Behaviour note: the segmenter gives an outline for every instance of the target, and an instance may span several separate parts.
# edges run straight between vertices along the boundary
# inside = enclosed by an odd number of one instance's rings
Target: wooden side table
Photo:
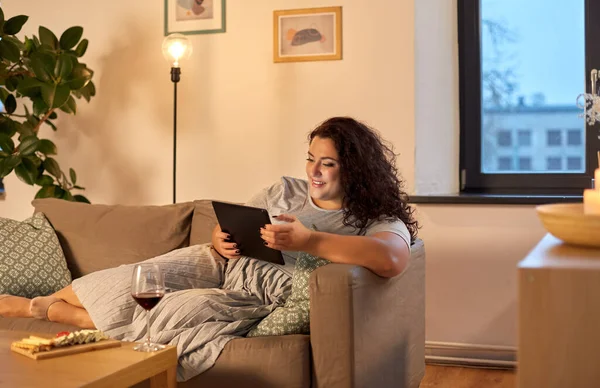
[[[567,245],[550,235],[546,235],[540,242],[518,266],[519,283],[518,352],[518,388],[533,388],[596,387],[600,386],[600,249],[594,249]]]
[[[152,388],[176,388],[177,353],[175,347],[169,345],[163,350],[151,353],[138,352],[133,350],[134,343],[124,342],[122,346],[118,347],[41,360],[35,360],[11,351],[10,346],[11,342],[26,337],[34,333],[8,331],[0,331],[0,387],[44,387],[53,386],[66,388],[71,387],[128,387],[150,378]],[[48,335],[38,334],[43,337]]]

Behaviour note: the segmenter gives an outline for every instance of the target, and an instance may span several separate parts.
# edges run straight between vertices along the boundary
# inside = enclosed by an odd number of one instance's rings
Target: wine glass
[[[133,272],[131,291],[133,298],[140,306],[146,310],[147,326],[147,336],[145,342],[135,346],[133,350],[145,352],[151,352],[163,349],[163,345],[152,343],[150,336],[150,310],[155,307],[165,294],[164,277],[159,265],[152,263],[142,263],[135,266]]]

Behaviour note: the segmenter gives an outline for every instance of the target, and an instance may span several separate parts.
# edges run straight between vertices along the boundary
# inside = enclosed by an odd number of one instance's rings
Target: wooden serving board
[[[115,340],[101,340],[103,341],[85,344],[61,347],[46,351],[35,353],[28,352],[27,350],[11,346],[11,350],[15,352],[37,360],[57,357],[103,349],[117,347],[121,346],[121,341]]]

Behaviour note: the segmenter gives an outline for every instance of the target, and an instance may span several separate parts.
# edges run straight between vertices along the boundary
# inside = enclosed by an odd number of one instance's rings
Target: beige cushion
[[[227,343],[213,367],[185,383],[178,383],[179,388],[190,388],[194,387],[203,388],[233,387],[258,388],[293,388],[310,387],[311,383],[310,360],[310,338],[306,335],[291,335],[287,336],[234,339]]]
[[[21,331],[31,333],[42,333],[55,334],[64,331],[72,331],[81,330],[78,327],[70,325],[32,318],[10,317],[0,317],[0,330]]]
[[[163,206],[135,206],[87,204],[55,199],[36,199],[32,203],[36,211],[44,213],[57,233],[69,267],[74,278],[99,270],[142,261],[188,245],[191,222],[194,207],[192,202]]]
[[[194,211],[190,236],[190,245],[194,245],[206,243],[211,241],[212,232],[217,223],[216,216],[213,209],[211,200],[196,200],[194,203]]]

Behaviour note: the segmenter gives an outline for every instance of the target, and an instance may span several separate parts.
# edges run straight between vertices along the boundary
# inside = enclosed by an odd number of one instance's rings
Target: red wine
[[[163,293],[153,292],[141,292],[143,293],[132,294],[132,296],[139,305],[146,310],[150,310],[155,307],[160,300],[161,300],[164,295]]]

